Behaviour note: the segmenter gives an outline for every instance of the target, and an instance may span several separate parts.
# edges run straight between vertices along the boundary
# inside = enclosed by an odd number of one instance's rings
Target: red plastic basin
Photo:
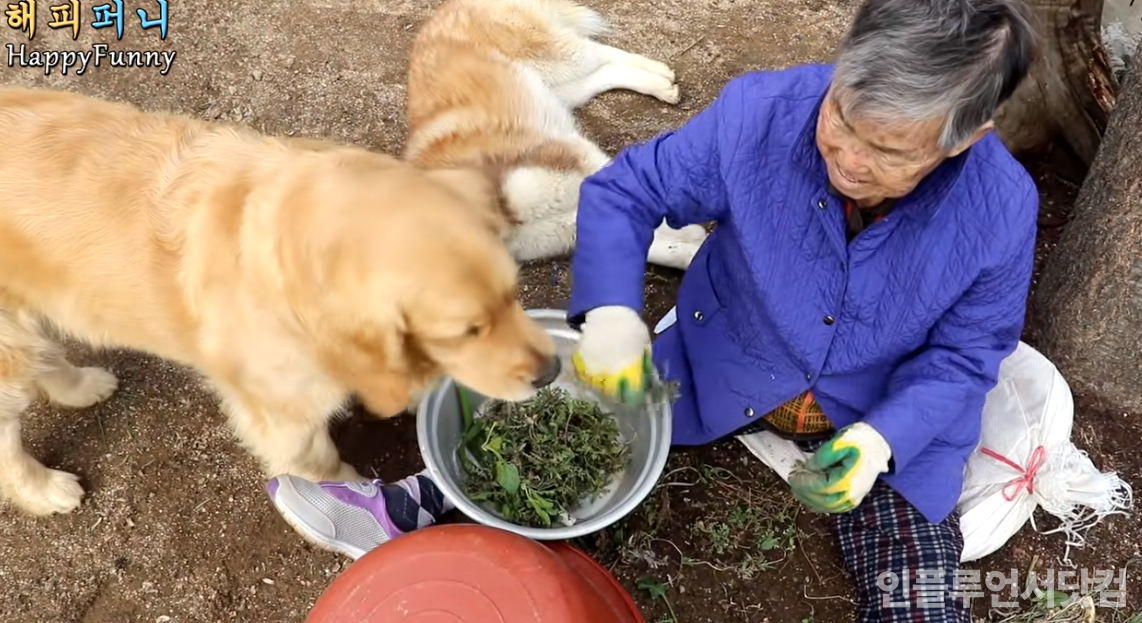
[[[587,554],[562,542],[544,544],[501,530],[473,524],[436,525],[405,535],[366,554],[347,568],[320,597],[305,623],[612,623],[645,623],[638,609],[617,580]]]

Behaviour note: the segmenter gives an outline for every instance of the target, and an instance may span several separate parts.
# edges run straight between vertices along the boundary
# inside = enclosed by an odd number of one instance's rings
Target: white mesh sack
[[[999,550],[1030,518],[1033,528],[1044,534],[1063,532],[1067,538],[1063,561],[1067,563],[1071,546],[1083,546],[1082,532],[1108,515],[1128,511],[1132,505],[1132,487],[1113,473],[1101,473],[1071,441],[1074,407],[1070,388],[1055,366],[1031,346],[1021,342],[1015,351],[1001,364],[998,385],[988,394],[984,409],[980,444],[969,459],[965,473],[965,487],[958,504],[965,538],[964,562],[977,559]],[[1044,533],[1035,526],[1033,513],[1037,505],[1060,520],[1060,526]]]

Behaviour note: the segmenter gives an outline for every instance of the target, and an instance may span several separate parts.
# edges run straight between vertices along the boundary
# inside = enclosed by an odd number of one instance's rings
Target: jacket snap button
[[[827,200],[823,198],[818,200],[817,205],[819,209],[826,209],[828,206]]]
[[[704,314],[700,311],[695,311],[693,315],[694,319],[699,322],[703,321]]]
[[[754,411],[751,407],[747,407],[744,411],[744,415],[748,418],[750,418],[754,416]]]
[[[824,315],[823,321],[825,325],[833,325],[835,321],[834,317],[830,315],[826,315],[825,317]]]
[[[810,381],[812,380],[812,376],[811,373],[806,373],[805,376],[806,381]]]

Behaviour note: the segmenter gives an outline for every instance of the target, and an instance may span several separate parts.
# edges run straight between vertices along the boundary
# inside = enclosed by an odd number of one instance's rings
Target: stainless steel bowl
[[[573,511],[574,523],[569,526],[538,528],[519,526],[506,521],[467,498],[463,490],[464,473],[457,452],[463,433],[462,415],[454,383],[447,378],[436,391],[425,396],[417,411],[417,432],[420,451],[427,468],[444,495],[464,514],[480,524],[505,530],[536,540],[565,540],[593,533],[614,524],[629,514],[650,494],[664,469],[671,443],[671,413],[668,405],[656,407],[653,412],[616,416],[623,438],[630,443],[630,461],[627,468],[615,478],[608,492],[587,506]],[[563,366],[555,384],[582,398],[591,397],[573,383],[570,358],[580,334],[567,327],[565,311],[546,309],[527,311],[553,338]],[[470,391],[474,409],[487,398]]]

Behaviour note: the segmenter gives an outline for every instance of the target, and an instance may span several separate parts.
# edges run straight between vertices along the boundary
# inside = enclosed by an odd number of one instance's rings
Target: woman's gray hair
[[[967,140],[995,115],[997,108],[1008,99],[1027,74],[1036,50],[1036,36],[1031,9],[1024,0],[866,0],[859,10],[841,48],[834,72],[835,91],[842,114],[888,122],[945,120],[938,146],[949,151]]]

